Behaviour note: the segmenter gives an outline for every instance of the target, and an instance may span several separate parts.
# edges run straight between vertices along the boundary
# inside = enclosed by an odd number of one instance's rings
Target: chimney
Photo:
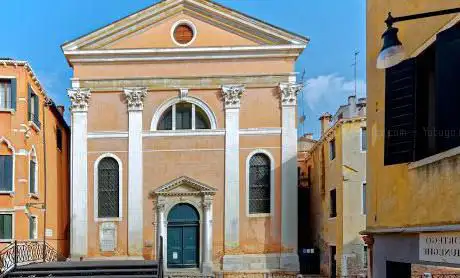
[[[350,96],[349,95],[348,99],[349,117],[351,118],[356,116],[357,112],[357,103],[356,96],[354,95]]]
[[[332,115],[330,113],[326,112],[322,114],[322,115],[319,119],[321,123],[321,136],[328,130],[330,126],[330,122],[332,118]]]
[[[58,104],[57,109],[62,116],[64,116],[65,107],[63,105],[59,105]]]
[[[308,133],[304,134],[303,138],[304,137],[311,140],[313,139],[313,133]]]

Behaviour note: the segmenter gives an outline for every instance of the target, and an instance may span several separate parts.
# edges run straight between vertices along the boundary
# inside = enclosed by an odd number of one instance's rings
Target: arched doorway
[[[167,268],[199,268],[199,215],[196,209],[192,206],[188,204],[176,204],[170,211],[167,219],[168,223],[167,230]]]

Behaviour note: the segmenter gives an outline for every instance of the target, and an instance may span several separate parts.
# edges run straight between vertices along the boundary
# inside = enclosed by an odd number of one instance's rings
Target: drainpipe
[[[43,239],[43,260],[45,263],[46,253],[46,235],[47,213],[47,161],[46,134],[46,114],[47,110],[45,108],[49,108],[52,104],[53,106],[52,100],[47,97],[45,99],[43,113],[43,144],[44,160],[43,158],[44,166],[44,185],[45,189],[44,196],[44,218]]]

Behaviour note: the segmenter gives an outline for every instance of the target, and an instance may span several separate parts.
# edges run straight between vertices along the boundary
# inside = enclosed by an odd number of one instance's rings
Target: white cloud
[[[331,74],[329,75],[323,75],[308,79],[304,91],[304,100],[311,110],[319,112],[324,112],[328,111],[332,113],[342,104],[345,104],[348,96],[354,93],[354,80],[347,80],[342,76],[335,74]],[[358,97],[364,97],[366,94],[366,84],[364,80],[359,79],[357,82],[357,87]]]

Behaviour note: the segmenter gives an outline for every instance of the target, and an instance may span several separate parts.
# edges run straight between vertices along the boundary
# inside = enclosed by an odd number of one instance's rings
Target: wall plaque
[[[103,222],[100,226],[100,250],[103,252],[111,252],[115,251],[116,247],[117,238],[116,227],[115,223],[111,222]]]
[[[460,264],[460,232],[450,232],[448,233],[423,233],[419,235],[419,259],[422,261],[438,262],[447,263]]]

